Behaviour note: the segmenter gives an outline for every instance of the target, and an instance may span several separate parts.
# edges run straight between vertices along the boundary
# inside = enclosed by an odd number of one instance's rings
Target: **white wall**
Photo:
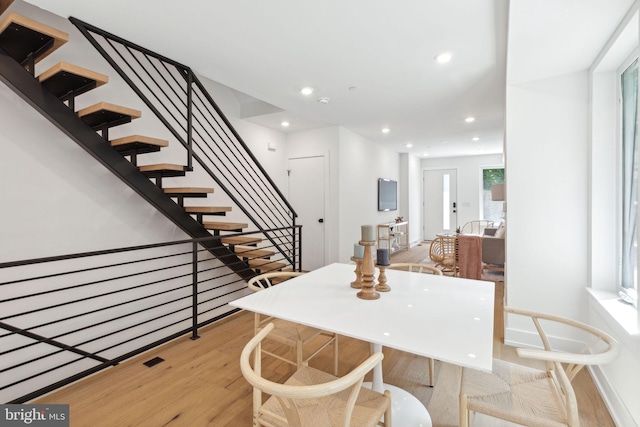
[[[638,338],[627,333],[597,300],[584,290],[588,285],[599,292],[615,289],[617,270],[615,254],[616,135],[615,131],[616,85],[609,70],[601,70],[592,76],[586,70],[507,86],[506,159],[506,188],[508,228],[507,239],[507,295],[508,305],[553,313],[587,322],[613,335],[621,344],[621,355],[611,364],[592,368],[592,374],[618,426],[640,426],[640,407],[638,403],[638,385],[640,381],[640,350]],[[534,345],[531,322],[523,323],[510,317],[507,322],[506,340],[513,344]],[[547,46],[549,58],[567,52],[555,52],[552,46]],[[518,2],[511,2],[511,14],[517,14]],[[594,59],[603,46],[592,46]],[[561,335],[560,340],[571,340],[571,336]],[[611,304],[618,303],[612,293]],[[586,29],[590,22],[582,22]],[[622,305],[616,311],[624,311]]]
[[[482,169],[489,167],[504,167],[502,154],[494,154],[492,155],[467,156],[444,158],[428,158],[422,159],[421,166],[422,170],[420,174],[425,170],[454,169],[457,171],[457,226],[463,226],[466,222],[479,219],[481,217],[482,209],[481,193],[483,184],[482,179]],[[422,176],[419,176],[420,182],[422,182]]]
[[[402,153],[400,157],[399,201],[399,211],[407,214],[402,217],[409,222],[409,242],[410,246],[414,246],[423,240],[422,235],[422,223],[423,219],[422,202],[422,178],[421,159],[413,155]]]
[[[378,178],[385,178],[395,180],[399,180],[399,154],[380,145],[372,142],[344,128],[340,128],[340,142],[339,147],[340,155],[340,183],[339,206],[340,224],[339,237],[340,245],[338,258],[340,262],[348,262],[353,253],[353,244],[358,242],[361,237],[361,225],[370,224],[374,225],[391,222],[398,216],[408,216],[403,211],[377,212],[377,184]]]
[[[572,318],[585,320],[586,313],[584,288],[587,284],[587,98],[587,71],[538,81],[507,88],[507,153],[506,158],[507,218],[508,230],[506,243],[508,262],[506,277],[508,285],[508,304],[519,307],[549,311]]]

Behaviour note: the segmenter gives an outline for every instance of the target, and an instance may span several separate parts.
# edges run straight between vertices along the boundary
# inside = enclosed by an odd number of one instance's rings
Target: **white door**
[[[324,224],[325,212],[325,181],[324,156],[315,157],[295,158],[289,159],[289,201],[298,215],[296,219],[296,225],[302,225],[302,270],[313,270],[325,265],[325,228]]]
[[[432,170],[424,171],[423,180],[423,184],[424,192],[423,197],[424,211],[424,240],[432,240],[437,234],[446,233],[455,233],[457,226],[457,198],[456,169],[448,169],[446,170]]]

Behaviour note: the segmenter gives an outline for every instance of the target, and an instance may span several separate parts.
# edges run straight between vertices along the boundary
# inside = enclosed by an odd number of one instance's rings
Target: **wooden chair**
[[[387,268],[391,269],[406,270],[410,272],[413,272],[429,274],[438,275],[442,276],[443,275],[442,271],[435,267],[426,264],[414,263],[391,263]],[[433,388],[434,382],[434,372],[435,366],[434,359],[430,358],[427,358],[429,363],[429,386]]]
[[[318,329],[301,325],[283,320],[270,317],[264,317],[258,313],[254,314],[254,334],[257,334],[267,323],[271,322],[275,324],[275,329],[269,338],[288,347],[296,354],[290,358],[287,358],[262,348],[262,353],[269,355],[299,368],[308,364],[309,360],[331,344],[333,345],[334,355],[334,375],[338,375],[338,335]],[[291,278],[299,276],[306,273],[298,272],[273,272],[259,275],[252,278],[247,285],[252,291],[260,291],[282,282]],[[321,345],[317,346],[313,352],[305,358],[304,353],[305,345],[321,336],[327,338]]]
[[[426,274],[428,273],[436,275],[443,275],[442,271],[437,268],[430,265],[417,263],[391,263],[387,268],[391,269],[406,270],[410,272],[424,273]]]
[[[271,381],[262,376],[261,367],[261,343],[275,328],[271,322],[249,341],[241,353],[240,365],[243,376],[253,387],[253,419],[256,426],[326,427],[335,426],[345,427],[350,426],[375,426],[380,424],[379,420],[384,417],[384,426],[391,427],[391,396],[388,390],[383,394],[361,387],[365,375],[385,357],[381,352],[375,353],[348,374],[340,378],[307,366],[300,367],[284,384]],[[271,395],[263,404],[262,392]],[[254,362],[252,368],[250,359],[253,352]]]
[[[485,228],[493,227],[494,223],[493,221],[485,220],[474,220],[466,223],[463,226],[460,230],[460,234],[464,234],[483,235]]]
[[[558,316],[506,307],[504,312],[531,317],[542,341],[542,349],[528,349],[520,348],[516,350],[518,356],[524,359],[532,359],[546,362],[546,370],[532,368],[494,358],[492,373],[463,368],[460,398],[460,427],[469,427],[471,410],[477,412],[522,425],[550,426],[579,426],[577,402],[571,382],[575,376],[584,366],[609,363],[618,355],[618,345],[615,340],[603,332],[586,324]],[[585,336],[585,346],[578,352],[562,352],[554,349],[542,326],[552,324],[555,333],[563,325]]]
[[[448,273],[455,276],[457,272],[457,268],[456,263],[457,263],[456,238],[455,236],[438,236],[431,242],[429,255],[431,260],[435,263],[436,268],[440,268],[443,273]]]

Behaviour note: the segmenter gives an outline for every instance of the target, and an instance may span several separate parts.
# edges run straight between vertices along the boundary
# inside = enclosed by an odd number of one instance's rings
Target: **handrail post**
[[[197,244],[195,241],[192,245],[192,312],[192,334],[191,339],[195,340],[201,337],[198,336],[198,255]]]
[[[188,156],[187,161],[187,168],[189,171],[193,170],[193,125],[192,114],[193,74],[190,68],[187,72],[187,153]]]
[[[294,230],[293,236],[294,244],[293,242],[295,252],[293,253],[297,255],[298,261],[297,259],[298,265],[298,271],[302,271],[302,249],[301,251],[302,245],[302,227],[297,227],[298,231],[299,239],[299,245],[296,249],[296,239],[295,232],[296,228],[295,221],[295,217],[294,220],[294,226],[293,230]]]

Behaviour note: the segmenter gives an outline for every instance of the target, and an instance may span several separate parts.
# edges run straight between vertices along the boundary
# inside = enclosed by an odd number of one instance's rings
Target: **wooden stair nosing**
[[[100,102],[85,108],[77,112],[78,116],[82,117],[90,114],[102,111],[107,111],[117,113],[124,115],[131,116],[132,119],[141,117],[141,111],[126,107],[113,104],[106,102]]]
[[[279,270],[287,266],[288,264],[276,261],[272,261],[258,258],[248,260],[248,264],[251,268],[263,270],[267,270],[267,269],[271,271],[275,270]]]
[[[203,222],[203,226],[207,229],[213,230],[228,231],[232,231],[241,230],[248,227],[248,223],[221,222]]]
[[[164,192],[169,195],[181,196],[190,197],[206,197],[206,195],[214,192],[214,188],[198,187],[173,187],[171,188],[163,188]],[[199,196],[203,194],[205,196]],[[195,194],[197,196],[192,196]]]
[[[221,239],[221,243],[229,245],[238,245],[255,246],[263,240],[260,238],[248,236],[231,236],[229,237],[225,237]]]
[[[98,103],[78,111],[77,114],[83,121],[93,128],[112,127],[127,123],[135,119],[140,118],[142,113],[140,111],[125,107],[105,102]]]
[[[268,258],[276,254],[274,253],[276,252],[268,250],[252,248],[252,247],[235,246],[234,251],[238,257],[243,258]]]
[[[64,62],[60,62],[38,76],[39,81],[50,90],[58,97],[64,96],[71,90],[75,91],[75,95],[79,95],[92,89],[103,85],[108,82],[108,76]],[[72,88],[65,88],[60,93],[60,88],[56,87],[64,77],[64,74],[75,76],[77,85]],[[70,76],[66,78],[72,79]]]
[[[119,147],[137,144],[143,145],[156,146],[160,148],[166,147],[169,145],[168,141],[156,138],[146,136],[138,135],[131,135],[129,136],[115,139],[110,141],[111,146],[117,149]]]
[[[69,40],[69,36],[67,33],[27,17],[11,11],[0,23],[0,38],[6,29],[14,25],[22,27],[30,31],[44,35],[47,38],[53,41],[52,45],[47,49],[39,53],[34,59],[34,63],[37,63],[49,55],[63,45]],[[13,58],[20,62],[25,60],[23,59]]]
[[[183,172],[185,171],[185,167],[186,166],[182,165],[163,163],[161,164],[153,164],[149,165],[139,166],[139,170],[144,173],[147,172],[149,173],[156,172],[174,171]]]
[[[223,206],[185,206],[184,208],[187,213],[200,214],[217,214],[229,212],[233,209],[231,207]]]

